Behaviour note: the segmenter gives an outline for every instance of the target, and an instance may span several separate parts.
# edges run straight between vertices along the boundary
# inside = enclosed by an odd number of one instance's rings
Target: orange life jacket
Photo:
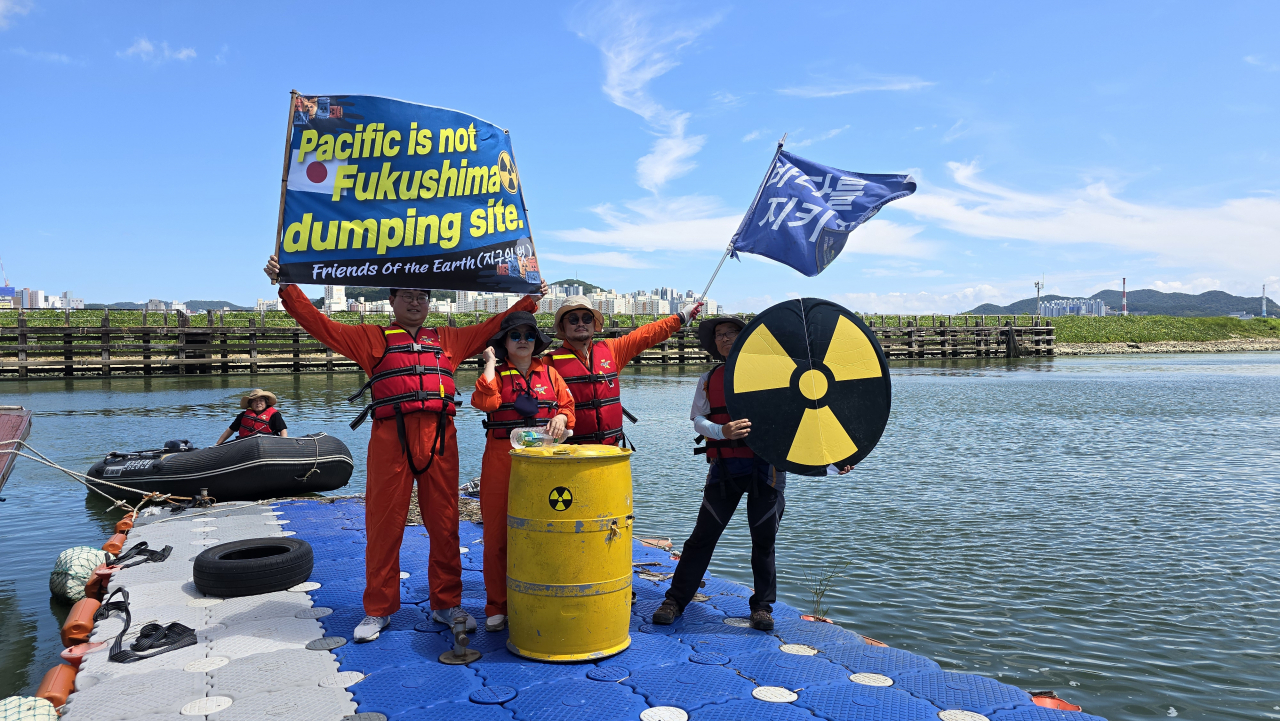
[[[728,413],[724,389],[724,366],[720,365],[710,372],[704,390],[710,404],[710,408],[707,418],[712,422],[722,425],[734,420]],[[705,453],[709,464],[719,458],[751,458],[756,456],[743,440],[717,440],[707,439],[705,448],[696,448],[694,454]]]
[[[259,415],[250,409],[245,411],[240,423],[238,437],[243,438],[258,434],[271,434],[270,423],[271,418],[276,415],[277,411],[274,407],[268,407]]]
[[[588,358],[590,369],[568,348],[556,349],[550,357],[550,363],[559,373],[574,397],[575,426],[573,435],[565,442],[584,443],[617,444],[623,435],[623,411],[620,401],[620,388],[615,360],[607,344],[597,341],[589,349]]]
[[[402,328],[393,326],[382,328],[388,345],[383,356],[374,367],[372,375],[363,387],[349,398],[349,402],[357,402],[367,389],[372,391],[372,401],[350,425],[353,430],[363,423],[371,411],[375,419],[388,419],[410,413],[423,411],[452,416],[456,414],[455,387],[451,362],[447,359],[442,360],[443,349],[436,330],[428,328],[420,328],[416,339]]]
[[[555,390],[551,383],[550,374],[546,367],[532,372],[527,379],[513,366],[505,362],[495,368],[501,403],[495,411],[487,414],[487,419],[481,423],[492,439],[508,439],[512,429],[527,427],[546,426],[549,419],[553,418],[558,412],[558,404]],[[525,417],[515,408],[520,395],[528,395],[536,405],[535,415]]]

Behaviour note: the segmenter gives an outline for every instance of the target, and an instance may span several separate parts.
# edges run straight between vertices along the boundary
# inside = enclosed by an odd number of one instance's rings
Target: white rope
[[[0,454],[8,454],[29,459],[63,472],[92,491],[112,501],[112,508],[123,508],[134,513],[149,501],[156,502],[165,502],[172,498],[190,500],[185,497],[143,491],[99,479],[93,479],[85,474],[70,470],[54,462],[23,440],[13,439],[6,441],[0,441],[0,445],[9,444],[16,444],[35,455],[21,452],[16,448],[0,449]],[[116,499],[93,484],[99,484],[144,496],[136,508],[130,505],[122,499]]]

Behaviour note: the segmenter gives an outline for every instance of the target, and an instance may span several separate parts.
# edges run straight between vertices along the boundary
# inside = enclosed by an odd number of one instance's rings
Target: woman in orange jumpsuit
[[[484,541],[483,568],[486,592],[486,630],[499,631],[506,625],[507,529],[507,506],[512,447],[509,435],[520,428],[544,426],[547,434],[559,438],[575,425],[573,396],[557,371],[536,356],[546,349],[552,340],[537,329],[534,316],[527,312],[513,312],[503,319],[501,329],[484,351],[485,369],[478,381],[470,404],[489,415],[485,422],[486,444],[483,456],[480,495]]]

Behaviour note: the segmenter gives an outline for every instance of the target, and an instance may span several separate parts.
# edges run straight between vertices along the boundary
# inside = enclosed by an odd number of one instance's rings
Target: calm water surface
[[[1078,358],[896,367],[894,411],[880,447],[849,476],[793,480],[780,536],[781,599],[804,610],[813,609],[810,577],[840,572],[822,603],[837,622],[888,643],[936,659],[944,668],[988,675],[1029,690],[1049,689],[1112,720],[1178,716],[1191,719],[1280,719],[1280,433],[1280,354]],[[50,380],[0,383],[0,404],[22,404],[37,411],[30,443],[68,467],[83,470],[110,450],[152,447],[172,437],[210,445],[233,416],[239,395],[258,383],[277,393],[293,434],[322,430],[346,440],[357,458],[357,474],[345,492],[362,491],[366,432],[351,432],[346,424],[354,413],[344,400],[363,380],[358,374],[189,379]],[[4,492],[0,530],[0,696],[33,692],[45,670],[58,662],[58,630],[68,607],[50,599],[46,579],[58,552],[72,545],[100,546],[118,517],[58,473],[21,459]],[[687,417],[696,371],[648,369],[624,377],[624,399],[643,421],[629,430],[639,450],[634,465],[639,534],[685,539],[696,514],[706,462],[690,454],[692,431]],[[741,517],[732,523],[711,566],[713,573],[751,584],[747,534]],[[482,442],[478,413],[459,413],[462,480],[478,475]]]

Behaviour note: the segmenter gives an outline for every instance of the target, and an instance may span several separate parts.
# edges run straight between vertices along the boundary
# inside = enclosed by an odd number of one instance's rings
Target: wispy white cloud
[[[683,252],[698,252],[723,249],[741,221],[741,215],[728,214],[716,199],[703,196],[684,196],[672,199],[651,198],[627,203],[622,210],[608,203],[592,209],[608,227],[605,231],[584,228],[550,231],[551,236],[565,241],[627,248],[645,251],[661,250]]]
[[[676,54],[720,19],[715,17],[658,27],[644,10],[616,2],[579,16],[576,23],[580,36],[597,46],[604,59],[605,81],[602,89],[614,104],[636,113],[647,121],[658,138],[647,155],[637,160],[637,184],[655,194],[668,182],[689,172],[697,165],[691,159],[704,145],[706,136],[685,134],[690,113],[666,108],[650,96],[647,87],[649,83],[677,66]]]
[[[763,134],[764,131],[760,130],[754,130],[744,135],[741,140],[745,143],[760,138]]]
[[[1275,72],[1280,71],[1280,64],[1268,62],[1260,55],[1250,55],[1243,58],[1246,63],[1259,67],[1268,72]]]
[[[21,57],[37,61],[61,64],[68,64],[72,63],[72,59],[68,56],[64,54],[44,51],[29,51],[21,47],[16,48],[11,48],[11,53]]]
[[[935,83],[912,76],[898,76],[896,77],[868,77],[855,81],[843,80],[825,80],[813,84],[783,88],[776,91],[782,94],[806,98],[826,98],[873,91],[903,91],[916,90],[930,86]]]
[[[977,163],[948,163],[956,188],[922,185],[920,192],[895,203],[895,209],[907,211],[919,219],[976,238],[1022,240],[1055,245],[1100,244],[1149,255],[1162,265],[1255,272],[1258,267],[1280,266],[1280,243],[1276,243],[1276,229],[1280,227],[1280,199],[1273,197],[1231,199],[1213,206],[1195,207],[1135,203],[1118,198],[1104,182],[1095,182],[1081,189],[1040,194],[1011,189],[980,179]]]
[[[570,265],[579,265],[634,269],[647,269],[655,266],[637,258],[631,253],[611,252],[602,252],[570,255],[551,252],[539,253],[539,258],[558,262]]]
[[[725,91],[717,91],[712,94],[712,100],[718,104],[725,106],[737,106],[742,104],[743,100],[742,96],[737,96]]]
[[[964,126],[964,118],[958,120],[943,134],[942,141],[948,143],[960,137],[968,132],[969,128]]]
[[[9,18],[12,16],[27,14],[32,6],[31,0],[0,0],[0,29],[8,28],[9,22]]]
[[[1196,295],[1211,290],[1218,290],[1222,288],[1222,282],[1216,279],[1208,278],[1199,278],[1188,282],[1174,281],[1163,281],[1157,280],[1152,282],[1152,287],[1156,290],[1164,292],[1176,292]]]
[[[793,142],[788,143],[789,148],[799,148],[809,146],[816,142],[820,142],[834,137],[851,127],[849,124],[842,127],[829,130],[816,136]]]
[[[134,44],[125,50],[116,53],[118,57],[127,58],[137,58],[147,62],[163,63],[171,60],[186,61],[194,59],[197,55],[196,51],[190,47],[171,49],[166,41],[157,46],[144,37],[136,40]]]

